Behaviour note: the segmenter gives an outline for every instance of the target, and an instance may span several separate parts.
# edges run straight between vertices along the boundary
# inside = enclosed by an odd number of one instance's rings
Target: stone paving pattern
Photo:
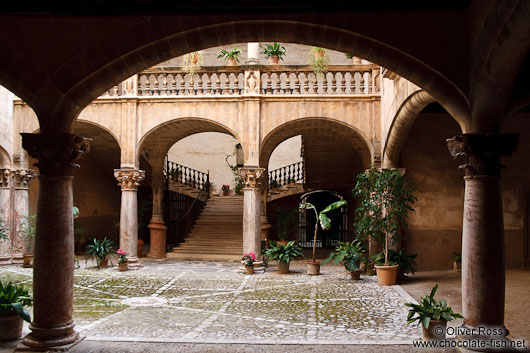
[[[322,276],[307,276],[304,262],[291,263],[292,274],[280,275],[275,273],[276,266],[272,264],[266,271],[250,276],[242,273],[240,264],[173,260],[155,261],[148,260],[140,270],[119,272],[116,267],[104,269],[85,268],[75,270],[74,318],[78,330],[87,340],[116,341],[229,343],[296,344],[408,344],[422,336],[419,327],[406,325],[406,307],[402,304],[413,299],[398,286],[382,287],[378,285],[375,277],[362,277],[362,281],[352,281],[342,267],[330,265],[321,268]],[[14,266],[0,267],[0,277],[31,286],[32,270]]]

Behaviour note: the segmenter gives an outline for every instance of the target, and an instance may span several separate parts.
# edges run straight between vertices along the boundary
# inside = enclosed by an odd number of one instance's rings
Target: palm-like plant
[[[306,202],[300,204],[300,209],[313,209],[315,213],[316,218],[314,235],[312,261],[315,262],[316,260],[316,247],[318,228],[319,223],[322,229],[323,230],[327,230],[331,228],[331,219],[325,214],[331,211],[344,206],[347,204],[347,201],[343,200],[332,203],[325,208],[319,213],[318,212],[313,204]]]
[[[229,50],[221,49],[218,53],[217,59],[218,58],[223,58],[226,60],[232,59],[236,61],[237,62],[239,62],[238,56],[242,54],[242,52],[239,48],[235,47],[231,50]]]
[[[324,264],[329,261],[333,260],[332,264],[337,264],[342,261],[347,271],[352,272],[360,270],[360,263],[366,261],[364,255],[367,252],[363,243],[360,239],[356,239],[351,242],[339,242],[334,252],[331,252],[329,256],[321,263]]]
[[[23,306],[32,306],[33,299],[26,288],[22,285],[16,285],[9,282],[5,283],[5,284],[0,281],[0,316],[5,316],[18,315],[27,322],[31,322],[29,312]]]
[[[296,245],[294,241],[290,241],[285,245],[279,245],[274,241],[270,241],[269,249],[266,250],[264,254],[269,260],[275,260],[279,263],[289,263],[296,258],[303,257],[302,249]]]
[[[259,47],[263,50],[262,54],[264,54],[266,59],[268,59],[273,56],[277,56],[279,59],[283,60],[283,58],[282,57],[286,55],[286,50],[284,46],[280,46],[278,43],[274,42],[273,44],[266,44],[266,46],[265,47],[261,46]]]
[[[91,259],[96,259],[97,268],[99,269],[102,260],[106,258],[113,250],[113,242],[105,237],[103,240],[99,241],[98,239],[94,238],[91,243],[87,245],[85,249],[86,251],[86,262]]]
[[[443,320],[450,321],[456,318],[463,318],[463,316],[457,313],[454,313],[452,309],[445,300],[435,301],[434,296],[438,288],[438,284],[436,284],[429,295],[423,296],[420,304],[409,303],[405,303],[406,306],[410,307],[406,323],[411,324],[418,320],[418,325],[422,323],[427,330],[431,321],[432,320]]]

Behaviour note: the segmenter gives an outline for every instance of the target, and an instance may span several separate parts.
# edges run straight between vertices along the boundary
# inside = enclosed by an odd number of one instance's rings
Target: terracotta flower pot
[[[358,271],[354,271],[350,272],[351,278],[353,280],[360,280],[360,278],[361,270],[356,270]]]
[[[320,262],[316,262],[308,261],[307,264],[307,269],[308,275],[320,275]]]
[[[456,271],[460,271],[461,269],[461,264],[459,262],[455,261],[453,263],[453,270]]]
[[[107,268],[108,266],[108,262],[109,262],[108,258],[103,258],[105,259],[101,259],[100,262],[100,268]]]
[[[7,316],[0,316],[0,341],[11,340],[18,339],[21,335],[23,324],[22,318],[18,315],[9,315]]]
[[[33,260],[33,255],[29,254],[23,254],[23,263],[22,267],[25,268],[32,268],[33,266],[32,262]]]
[[[234,58],[228,58],[227,62],[227,66],[238,66],[237,60]]]
[[[290,273],[289,268],[289,262],[285,263],[278,263],[278,268],[277,273],[280,274],[288,274]]]
[[[119,263],[119,270],[120,272],[125,271],[129,270],[128,269],[128,264],[126,263]]]
[[[398,265],[395,265],[391,266],[375,266],[377,272],[378,282],[379,285],[395,285],[397,281],[397,270],[399,266]]]
[[[255,272],[254,265],[245,265],[246,274],[251,275],[253,275]]]
[[[352,64],[356,65],[360,65],[362,63],[362,59],[358,57],[354,56],[352,58]]]
[[[444,340],[446,336],[446,332],[447,322],[446,320],[431,320],[429,324],[429,328],[427,330],[424,326],[422,322],[422,326],[423,336],[425,340],[434,340],[438,341],[440,340]]]
[[[272,65],[277,65],[279,62],[279,57],[277,56],[270,56],[269,59],[269,63]]]
[[[284,240],[281,240],[277,241],[277,244],[280,245],[287,245],[288,243],[288,241]]]

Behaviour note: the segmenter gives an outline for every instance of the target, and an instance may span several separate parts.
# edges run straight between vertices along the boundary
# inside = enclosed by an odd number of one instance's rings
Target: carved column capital
[[[500,163],[501,157],[509,156],[515,151],[518,142],[519,134],[464,134],[446,140],[451,155],[454,159],[461,158],[464,160],[464,164],[460,165],[458,169],[465,169],[465,176],[476,176],[480,175],[487,176],[500,176],[502,168],[506,168]]]
[[[29,183],[30,179],[36,177],[36,172],[35,170],[27,169],[18,169],[13,171],[15,178],[16,187],[19,188],[24,189],[28,189],[29,187]]]
[[[145,176],[145,171],[141,170],[133,169],[114,169],[114,176],[118,181],[122,191],[129,190],[136,191],[140,183],[144,180]]]
[[[9,188],[12,174],[12,170],[10,169],[0,169],[0,188]]]
[[[263,174],[265,170],[264,168],[248,167],[244,167],[239,169],[239,173],[244,180],[245,184],[245,188],[251,188],[256,189],[260,187],[260,183],[259,180],[260,178]]]
[[[58,176],[62,176],[71,175],[73,168],[80,168],[76,162],[89,152],[90,148],[89,142],[89,138],[64,133],[64,134],[49,135],[21,133],[22,139],[22,147],[33,157],[38,159],[38,163],[34,164],[39,168],[41,175]]]

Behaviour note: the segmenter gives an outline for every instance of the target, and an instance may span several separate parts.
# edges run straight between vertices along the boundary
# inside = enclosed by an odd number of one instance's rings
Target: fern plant
[[[268,249],[263,254],[270,260],[275,260],[279,263],[289,263],[293,260],[300,257],[304,257],[303,253],[301,248],[296,245],[294,241],[290,241],[285,245],[279,245],[274,241],[270,241],[270,245]]]
[[[10,282],[4,283],[0,279],[0,316],[5,316],[18,315],[27,322],[31,322],[29,312],[23,306],[31,306],[33,302],[33,299],[26,288],[22,285],[17,285]]]
[[[97,268],[100,269],[101,261],[107,257],[113,250],[113,242],[105,237],[102,241],[95,239],[97,238],[92,239],[92,243],[88,244],[85,249],[86,251],[86,264],[89,260],[94,259],[96,260]]]
[[[323,261],[322,260],[322,265],[332,260],[333,260],[332,264],[338,264],[342,262],[347,271],[352,272],[360,270],[360,263],[366,261],[365,256],[366,251],[365,247],[363,243],[360,239],[356,239],[351,242],[339,242],[335,250]]]

